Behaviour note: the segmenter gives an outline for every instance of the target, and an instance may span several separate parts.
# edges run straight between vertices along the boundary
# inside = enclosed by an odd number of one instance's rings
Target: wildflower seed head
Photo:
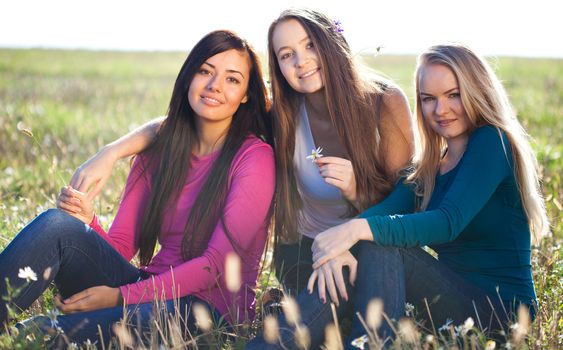
[[[518,322],[511,326],[512,332],[513,340],[515,344],[520,344],[525,338],[529,331],[530,323],[530,317],[528,308],[521,304],[518,308]]]
[[[325,349],[328,350],[342,350],[343,348],[340,338],[339,331],[335,324],[331,323],[332,324],[327,325],[325,329]]]
[[[118,322],[118,323],[113,324],[112,329],[114,333],[118,339],[122,349],[123,348],[133,347],[133,338],[125,322]]]
[[[33,138],[34,136],[30,128],[28,128],[20,121],[19,123],[18,121],[17,128],[18,130],[27,136]]]
[[[48,281],[51,276],[52,268],[50,267],[48,267],[44,270],[43,275],[43,279]]]
[[[300,322],[300,313],[299,308],[295,300],[291,296],[285,295],[282,300],[282,308],[285,316],[288,323],[293,326],[297,326]]]
[[[196,324],[198,328],[205,332],[211,330],[212,326],[212,321],[208,310],[205,306],[200,303],[194,303],[193,308],[194,315],[196,320]]]
[[[310,335],[309,331],[308,331],[307,327],[306,327],[302,325],[300,326],[298,325],[295,330],[295,337],[296,343],[299,349],[309,349],[311,344]]]
[[[367,307],[366,318],[366,322],[368,326],[371,330],[376,330],[380,327],[382,322],[383,306],[383,301],[378,298],[373,298],[369,303]]]
[[[399,321],[399,333],[402,339],[406,342],[410,344],[416,344],[418,341],[420,336],[418,331],[417,330],[415,324],[410,319],[404,318]]]
[[[225,276],[227,289],[231,292],[234,293],[238,292],[241,286],[241,262],[239,257],[235,252],[231,252],[227,254],[225,264]]]
[[[271,344],[276,344],[279,338],[279,326],[277,318],[271,315],[267,315],[264,320],[263,326],[264,328],[264,337],[265,341]]]

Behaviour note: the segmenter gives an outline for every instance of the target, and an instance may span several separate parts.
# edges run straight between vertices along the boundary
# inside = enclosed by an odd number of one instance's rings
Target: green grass
[[[187,53],[135,52],[107,52],[40,50],[17,50],[1,49],[0,57],[0,250],[28,222],[41,211],[53,206],[57,194],[64,181],[69,179],[75,168],[106,143],[156,116],[164,115],[176,76]],[[545,240],[541,246],[533,251],[534,274],[540,307],[528,344],[530,348],[563,347],[563,301],[563,275],[561,205],[563,201],[563,187],[561,178],[563,142],[563,60],[512,58],[491,58],[492,63],[508,91],[518,115],[533,138],[533,146],[537,153],[543,175],[543,189],[553,226],[553,238]],[[364,61],[372,68],[395,80],[413,101],[412,77],[415,63],[415,56],[384,55],[364,57]],[[106,224],[110,222],[117,208],[128,168],[128,162],[122,160],[98,200],[97,211]],[[0,338],[0,347],[12,347],[27,342],[22,339]],[[18,124],[32,130],[39,144],[19,131]],[[47,298],[40,301],[32,312],[40,312],[51,301]]]

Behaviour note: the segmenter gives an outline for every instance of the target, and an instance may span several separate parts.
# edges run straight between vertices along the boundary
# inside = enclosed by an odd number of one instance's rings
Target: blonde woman
[[[364,212],[358,218],[320,233],[313,243],[314,269],[318,268],[359,242],[369,245],[373,263],[369,268],[358,270],[358,278],[373,284],[364,292],[382,299],[389,317],[399,319],[404,313],[405,301],[414,304],[421,316],[430,320],[425,304],[427,300],[434,325],[439,327],[449,319],[458,325],[470,316],[481,329],[498,329],[505,325],[519,305],[527,306],[533,318],[536,299],[530,262],[531,240],[538,241],[550,229],[538,183],[537,164],[526,133],[512,111],[503,87],[486,61],[465,46],[456,43],[431,47],[419,57],[416,73],[416,113],[421,139],[421,145],[412,171],[385,200]],[[421,246],[430,246],[437,254],[437,259],[423,250]],[[310,288],[318,277],[316,269],[309,281]],[[381,335],[391,335],[387,325],[380,329]],[[363,302],[370,299],[364,295]]]

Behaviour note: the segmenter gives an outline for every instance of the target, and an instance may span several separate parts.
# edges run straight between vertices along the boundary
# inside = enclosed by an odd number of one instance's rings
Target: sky
[[[369,52],[381,46],[386,54],[415,54],[434,44],[446,41],[458,41],[469,45],[482,54],[502,56],[551,57],[563,58],[563,2],[559,0],[386,0],[298,0],[278,1],[262,0],[93,0],[5,0],[0,3],[0,47],[31,48],[29,47],[116,50],[143,50],[188,51],[204,34],[217,29],[232,29],[247,39],[260,51],[265,51],[269,24],[285,9],[294,6],[303,6],[318,10],[341,22],[344,33],[354,53]]]

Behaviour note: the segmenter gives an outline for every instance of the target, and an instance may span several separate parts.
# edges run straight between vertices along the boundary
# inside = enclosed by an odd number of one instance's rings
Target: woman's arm
[[[447,243],[454,240],[459,235],[489,200],[502,181],[512,174],[512,167],[509,161],[510,157],[505,152],[511,150],[505,136],[502,142],[498,130],[490,125],[476,130],[471,136],[452,184],[437,207],[427,211],[403,215],[376,215],[361,219],[356,219],[326,231],[318,235],[313,246],[315,266],[320,264],[348,249],[360,239],[372,239],[380,245],[408,247]],[[367,224],[369,226],[372,236],[367,235]]]
[[[217,224],[206,249],[201,256],[194,258],[152,278],[120,287],[124,300],[129,304],[153,301],[154,297],[168,299],[207,290],[220,282],[223,277],[225,258],[229,252],[234,252],[247,255],[241,257],[243,264],[258,264],[266,239],[269,211],[275,188],[275,166],[273,152],[270,146],[262,143],[252,146],[242,155],[241,160],[232,165],[231,183],[223,214],[225,224],[229,231],[227,235],[221,222]],[[235,241],[237,249],[232,246],[231,239]],[[256,236],[257,231],[264,235]]]
[[[148,202],[151,186],[150,179],[143,156],[137,156],[131,168],[126,184],[122,200],[111,226],[107,233],[104,230],[99,224],[96,215],[89,225],[128,261],[134,257],[138,250],[138,236],[144,215],[144,211]]]
[[[92,157],[78,167],[71,179],[70,186],[81,192],[88,192],[91,186],[94,186],[88,194],[88,198],[92,199],[97,196],[108,179],[117,160],[139,153],[145,149],[153,141],[160,126],[165,117],[159,117],[149,122],[105,146]]]

